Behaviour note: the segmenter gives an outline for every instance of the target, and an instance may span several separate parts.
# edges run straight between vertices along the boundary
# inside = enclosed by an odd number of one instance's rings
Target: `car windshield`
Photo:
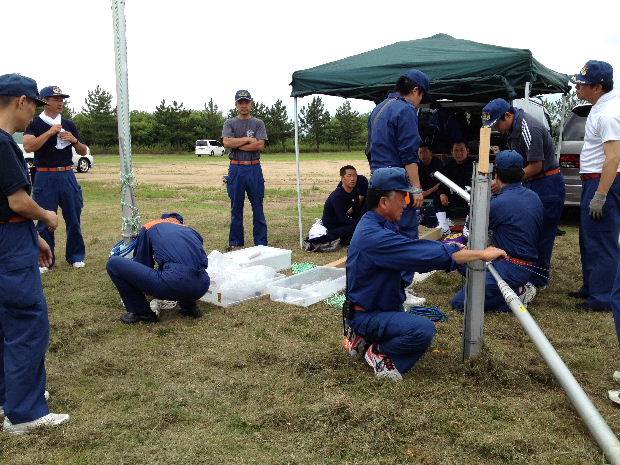
[[[572,114],[570,118],[565,125],[563,130],[562,139],[566,141],[583,141],[585,133],[585,124],[587,117],[582,117],[575,114]]]

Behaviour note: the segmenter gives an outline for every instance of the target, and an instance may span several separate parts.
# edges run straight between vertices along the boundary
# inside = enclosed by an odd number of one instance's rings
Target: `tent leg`
[[[297,96],[294,99],[294,119],[295,141],[296,170],[296,185],[297,193],[298,215],[299,239],[299,245],[301,249],[303,245],[303,233],[302,216],[301,193],[301,182],[300,163],[299,140],[298,110],[297,101]]]

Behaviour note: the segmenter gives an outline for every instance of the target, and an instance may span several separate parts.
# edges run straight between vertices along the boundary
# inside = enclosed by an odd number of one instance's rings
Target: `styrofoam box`
[[[224,253],[223,255],[242,267],[258,265],[264,265],[279,271],[286,269],[291,267],[292,259],[292,251],[290,250],[260,245]]]
[[[260,290],[252,289],[244,291],[243,287],[241,285],[235,289],[235,295],[233,296],[219,291],[220,284],[215,281],[211,281],[208,291],[199,299],[202,301],[223,307],[228,307],[236,305],[248,300],[260,297],[264,295],[268,294],[267,289],[268,284]],[[277,272],[271,281],[272,282],[282,279],[284,275]]]
[[[319,266],[298,274],[270,283],[267,287],[267,291],[270,295],[271,300],[304,307],[311,305],[327,298],[335,293],[345,289],[346,283],[345,268],[340,268]]]

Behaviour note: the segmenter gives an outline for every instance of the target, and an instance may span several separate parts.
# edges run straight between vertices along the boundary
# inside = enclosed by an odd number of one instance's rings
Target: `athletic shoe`
[[[49,401],[50,394],[49,396],[49,391],[45,390],[47,391],[44,391],[44,396],[47,402],[48,399]],[[2,406],[0,406],[0,417],[3,417],[4,415],[4,411]]]
[[[608,390],[608,398],[613,402],[620,405],[620,390]]]
[[[151,312],[148,314],[138,314],[130,312],[126,312],[125,314],[120,317],[121,321],[126,324],[135,324],[140,322],[149,323],[158,322],[158,317],[155,313]]]
[[[71,265],[75,268],[81,268],[85,267],[85,262],[83,261],[78,261],[76,262],[75,262]]]
[[[342,344],[345,351],[351,358],[360,358],[365,352],[368,348],[369,344],[367,342],[363,337],[358,335],[349,327],[347,331],[347,335],[343,339]]]
[[[395,366],[392,359],[388,356],[377,351],[377,344],[375,343],[370,346],[365,353],[365,360],[373,369],[377,378],[388,379],[395,381],[402,380],[402,376]]]
[[[175,301],[157,299],[153,299],[150,303],[150,308],[158,317],[162,310],[172,310],[177,306],[177,302]]]
[[[229,245],[226,249],[227,252],[235,251],[236,250],[242,249],[245,247],[241,246],[233,245]]]
[[[43,267],[39,267],[39,270],[41,274],[48,272],[50,269],[48,267],[44,266]]]
[[[613,376],[614,381],[617,381],[615,382],[620,383],[620,371],[614,371]]]
[[[533,300],[536,295],[537,291],[536,287],[530,282],[528,282],[524,286],[520,288],[521,291],[519,295],[519,298],[524,305],[526,306]]]
[[[68,414],[50,413],[33,421],[16,424],[12,424],[7,417],[4,418],[3,427],[3,431],[7,433],[16,435],[28,433],[34,429],[41,427],[53,427],[58,426],[68,421],[70,418]]]
[[[403,305],[404,305],[405,308],[408,308],[416,306],[422,306],[426,303],[426,299],[417,295],[412,291],[408,289],[405,290],[406,295],[406,299]]]

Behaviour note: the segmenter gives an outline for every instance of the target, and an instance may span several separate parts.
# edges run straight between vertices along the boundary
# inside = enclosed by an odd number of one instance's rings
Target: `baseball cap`
[[[384,168],[378,168],[372,173],[368,188],[378,190],[391,191],[414,192],[414,188],[410,183],[408,179],[404,168],[396,167],[388,167]]]
[[[586,84],[592,85],[597,83],[610,82],[613,80],[613,67],[607,62],[595,60],[589,60],[582,68],[579,74],[571,75],[571,81],[575,83]]]
[[[498,153],[495,158],[495,168],[500,170],[504,170],[512,168],[518,168],[523,169],[524,163],[522,155],[518,152],[514,150],[505,150]]]
[[[512,108],[509,102],[501,98],[498,98],[491,101],[483,108],[482,113],[482,120],[483,126],[487,127],[491,127],[507,112]]]
[[[239,101],[240,100],[248,100],[252,101],[253,100],[249,91],[245,90],[238,90],[235,94],[235,102]]]
[[[0,75],[0,95],[20,97],[25,96],[43,106],[45,102],[41,97],[38,90],[36,81],[28,77],[15,73]]]
[[[184,224],[184,219],[182,215],[180,213],[176,212],[173,212],[169,213],[164,213],[161,215],[161,219],[173,218],[180,222],[178,223]]]
[[[428,76],[423,72],[417,69],[411,69],[404,74],[405,76],[415,83],[424,91],[424,95],[421,103],[431,102],[430,91],[430,84]]]
[[[41,91],[41,97],[45,98],[58,96],[59,97],[65,98],[69,98],[69,95],[63,93],[59,86],[48,86],[44,87]]]

